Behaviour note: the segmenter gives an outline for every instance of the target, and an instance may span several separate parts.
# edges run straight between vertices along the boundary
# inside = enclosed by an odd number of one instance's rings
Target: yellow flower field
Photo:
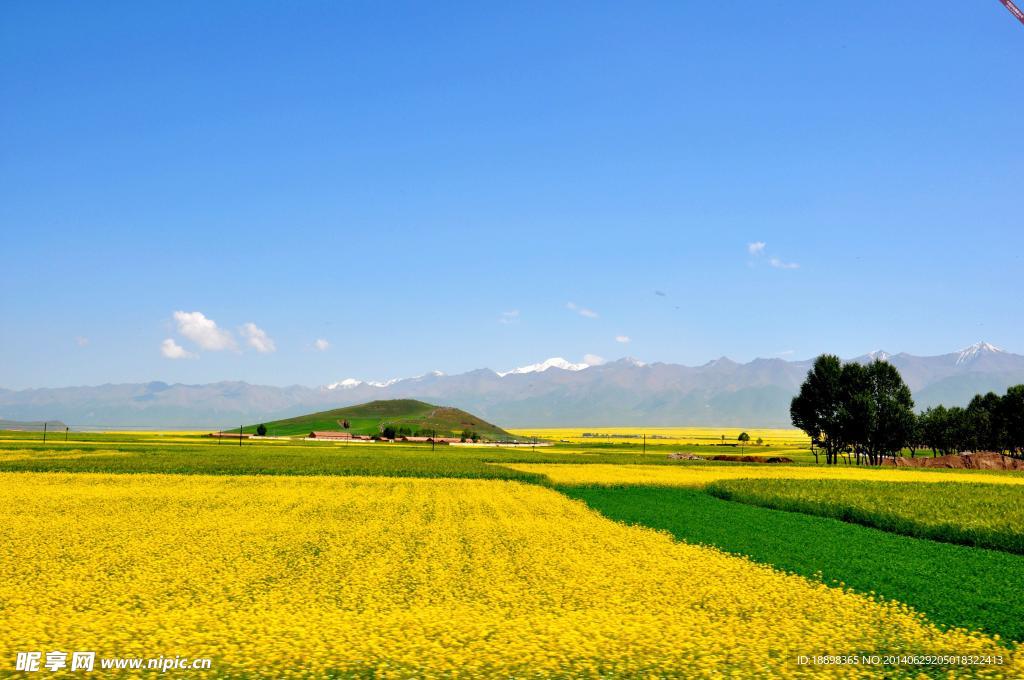
[[[0,449],[0,462],[30,461],[76,460],[97,457],[131,456],[135,454],[124,451],[104,449],[85,450],[71,449],[55,449],[47,450],[19,449],[12,450],[6,449]]]
[[[972,472],[932,471],[836,466],[832,467],[771,465],[760,466],[748,465],[730,465],[708,466],[683,464],[677,465],[558,464],[507,463],[501,466],[519,471],[546,475],[555,484],[578,485],[592,484],[601,485],[644,485],[698,487],[720,480],[766,478],[779,479],[823,479],[918,482],[967,482],[997,484],[1024,484],[1024,475]]]
[[[616,427],[538,428],[509,430],[513,434],[527,439],[535,438],[557,441],[568,441],[573,443],[626,442],[639,443],[638,437],[647,434],[649,444],[715,444],[721,442],[723,434],[727,443],[735,443],[741,432],[748,432],[752,442],[760,438],[768,445],[776,447],[809,448],[809,437],[803,432],[794,428],[763,428],[759,429],[723,427],[646,427],[624,426]],[[584,437],[584,433],[600,436]],[[614,435],[629,435],[624,437]]]
[[[417,479],[0,473],[0,659],[12,660],[19,650],[93,650],[100,656],[166,656],[213,657],[210,677],[344,677],[701,677],[894,676],[880,667],[796,665],[797,655],[866,653],[1003,655],[1005,666],[959,666],[959,675],[1020,675],[1024,668],[1016,654],[987,637],[958,630],[942,632],[902,605],[878,602],[703,547],[677,543],[664,534],[614,523],[551,490],[513,482],[442,479]]]

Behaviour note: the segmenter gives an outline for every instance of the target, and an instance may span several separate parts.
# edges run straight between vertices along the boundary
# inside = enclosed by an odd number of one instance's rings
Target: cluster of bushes
[[[450,434],[440,432],[430,429],[418,429],[414,430],[410,427],[402,426],[396,428],[393,426],[385,426],[381,428],[380,437],[386,439],[393,439],[404,436],[430,437],[435,436],[450,436]]]
[[[887,362],[878,360],[866,365],[854,362],[844,363],[835,355],[822,355],[816,359],[790,409],[792,424],[808,434],[816,461],[823,450],[828,464],[836,464],[841,455],[854,458],[857,463],[880,464],[885,457],[898,455],[905,448],[909,448],[913,456],[920,447],[932,448],[933,454],[980,450],[1002,452],[1019,457],[1024,456],[1024,385],[1011,386],[1003,397],[992,393],[976,396],[966,408],[938,406],[916,415],[910,390],[895,367]]]
[[[414,430],[411,426],[402,426],[396,427],[389,425],[381,427],[379,438],[384,439],[394,439],[404,436],[429,437],[442,437],[449,438],[457,436],[452,432],[447,430],[443,431],[439,430],[422,428]],[[469,441],[480,441],[480,435],[473,431],[466,429],[459,436],[462,442]]]

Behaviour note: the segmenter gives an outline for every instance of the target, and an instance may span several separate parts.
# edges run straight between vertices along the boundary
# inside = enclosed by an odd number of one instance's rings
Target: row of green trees
[[[386,439],[393,439],[404,436],[431,437],[450,437],[455,435],[450,431],[440,431],[435,429],[425,428],[414,429],[410,427],[404,426],[395,427],[392,425],[382,425],[380,429],[380,437]]]
[[[836,464],[842,454],[859,463],[879,465],[885,457],[898,455],[907,447],[914,456],[919,448],[932,448],[933,455],[985,450],[1009,453],[1014,456],[1024,456],[1024,385],[1012,386],[1003,397],[993,393],[976,396],[966,408],[937,406],[916,415],[910,390],[895,367],[887,362],[878,360],[866,365],[855,362],[844,363],[835,355],[822,355],[816,359],[790,409],[792,424],[808,434],[816,461],[823,450],[827,464]]]
[[[1006,452],[1015,457],[1024,457],[1024,385],[1011,386],[1002,397],[994,392],[975,396],[967,407],[949,407],[939,406],[927,409],[918,416],[917,436],[921,444],[931,449],[934,454],[951,454],[966,451],[987,451]]]

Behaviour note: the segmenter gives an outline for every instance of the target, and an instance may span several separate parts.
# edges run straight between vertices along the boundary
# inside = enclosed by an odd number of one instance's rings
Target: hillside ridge
[[[513,437],[503,429],[475,415],[454,407],[437,405],[415,399],[405,399],[375,400],[361,404],[316,412],[264,423],[268,436],[291,436],[308,434],[315,431],[344,431],[356,435],[378,435],[387,427],[413,435],[430,433],[439,436],[457,436],[466,431],[471,431],[486,439],[505,439]],[[248,433],[255,433],[259,424],[252,424],[242,429]]]

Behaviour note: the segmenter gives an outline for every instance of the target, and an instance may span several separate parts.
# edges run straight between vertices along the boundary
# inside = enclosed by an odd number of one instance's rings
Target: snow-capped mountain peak
[[[568,371],[579,371],[590,367],[588,363],[572,363],[561,357],[554,357],[539,363],[521,367],[506,371],[496,373],[501,377],[508,375],[512,375],[543,372],[551,368],[555,368]]]
[[[416,376],[412,378],[393,378],[381,381],[375,381],[371,380],[365,381],[352,378],[347,378],[343,380],[329,384],[324,387],[328,390],[349,389],[353,389],[362,386],[366,386],[380,388],[386,388],[404,380],[421,380],[428,377],[443,377],[447,375],[439,370],[435,370],[428,373]]]
[[[891,354],[883,350],[875,350],[867,353],[867,357],[872,361],[878,360],[879,361],[887,361],[891,358]]]
[[[956,362],[958,365],[968,361],[972,360],[985,353],[1000,353],[1005,351],[987,342],[979,342],[959,351]]]
[[[387,387],[399,381],[399,378],[395,378],[384,381],[365,381],[352,378],[346,378],[346,379],[329,384],[325,386],[327,390],[336,390],[340,389],[347,390],[356,388],[364,385],[372,387],[383,388]]]
[[[332,383],[326,386],[326,389],[330,390],[343,389],[353,389],[363,384],[363,381],[351,378],[349,378]]]

